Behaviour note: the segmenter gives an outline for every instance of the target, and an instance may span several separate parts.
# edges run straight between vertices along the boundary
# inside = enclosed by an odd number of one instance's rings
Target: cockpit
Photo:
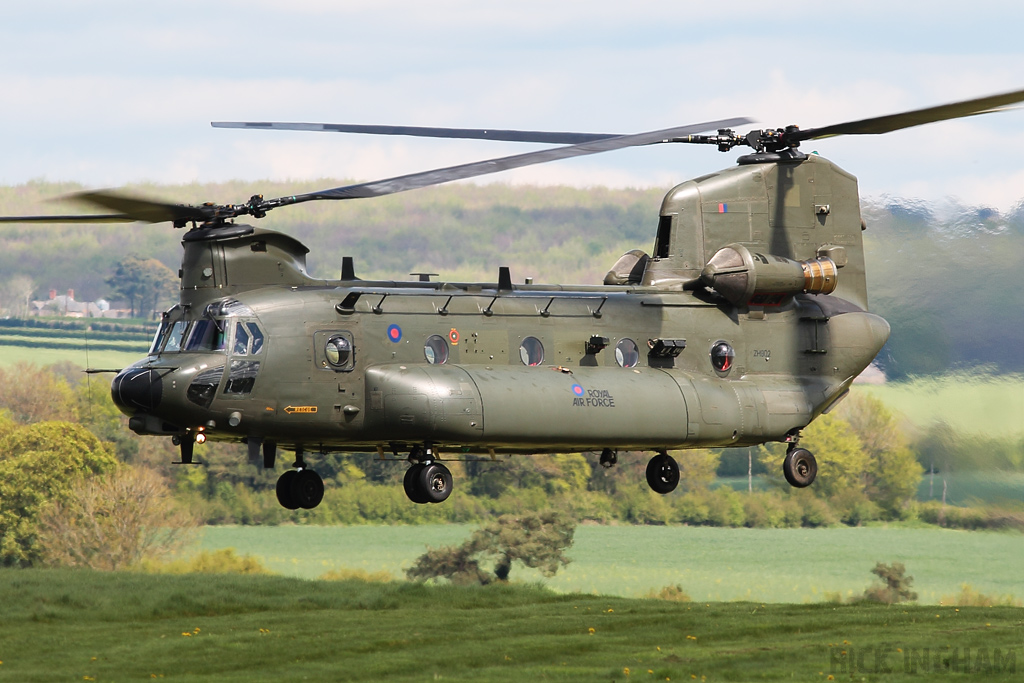
[[[189,378],[185,396],[194,405],[209,408],[218,394],[225,399],[245,399],[252,393],[265,355],[266,341],[264,331],[251,308],[232,298],[208,304],[198,317],[186,306],[176,305],[164,313],[162,322],[150,348],[148,362],[120,373],[112,384],[114,400],[124,412],[131,414],[138,411],[149,412],[156,409],[164,390],[162,378],[168,370],[151,370],[153,362],[183,364],[180,369],[170,371]],[[186,354],[202,354],[190,358]]]
[[[212,303],[206,306],[201,317],[196,320],[188,320],[188,308],[176,305],[163,314],[163,320],[149,351],[150,356],[171,353],[189,352],[224,353],[227,349],[233,326],[234,330],[233,352],[237,355],[257,354],[263,347],[263,334],[255,320],[235,322],[235,319],[243,318],[255,319],[254,314],[249,307],[233,299]]]

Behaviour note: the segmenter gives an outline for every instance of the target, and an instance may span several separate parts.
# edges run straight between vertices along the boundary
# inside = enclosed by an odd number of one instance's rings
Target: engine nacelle
[[[775,255],[754,253],[741,244],[733,243],[719,250],[701,271],[700,281],[735,305],[755,305],[764,306],[779,305],[788,297],[798,293],[829,294],[835,290],[838,282],[838,265],[829,257],[820,257],[812,260],[798,261]]]

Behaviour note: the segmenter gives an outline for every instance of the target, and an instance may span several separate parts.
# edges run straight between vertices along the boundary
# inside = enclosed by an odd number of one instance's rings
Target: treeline
[[[666,188],[638,189],[451,185],[364,201],[302,204],[269,214],[259,225],[292,234],[310,247],[309,269],[316,277],[337,278],[343,256],[354,256],[357,276],[396,279],[412,272],[438,272],[448,280],[496,280],[498,265],[510,266],[515,280],[533,276],[537,282],[599,282],[620,253],[633,248],[651,250],[661,198]],[[939,206],[885,197],[863,200],[871,307],[890,321],[893,333],[879,360],[890,378],[944,372],[951,368],[986,365],[998,372],[1024,372],[1024,291],[1015,282],[1024,245],[1024,203],[1003,214],[989,208],[950,203]],[[131,255],[158,260],[174,272],[180,264],[180,233],[165,226],[4,225],[0,229],[5,248],[0,255],[0,271],[9,282],[0,282],[0,307],[13,311],[23,304],[26,277],[37,298],[48,289],[74,287],[83,301],[113,294],[108,281],[118,262]],[[132,192],[173,201],[236,202],[251,195],[284,196],[318,187],[342,185],[344,180],[325,179],[308,183],[241,183],[131,187]],[[46,201],[83,188],[74,185],[38,182],[0,188],[0,212],[12,214],[53,211]]]

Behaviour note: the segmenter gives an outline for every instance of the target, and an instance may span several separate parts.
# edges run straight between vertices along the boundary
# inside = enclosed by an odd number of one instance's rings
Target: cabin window
[[[325,357],[328,364],[336,368],[342,368],[349,365],[352,355],[352,346],[350,341],[344,336],[333,336],[327,342],[325,348]]]
[[[224,393],[232,395],[241,395],[251,393],[257,375],[259,370],[260,363],[256,361],[232,361],[230,365],[230,372],[225,386]]]
[[[541,364],[544,359],[544,349],[540,340],[531,336],[524,339],[520,346],[520,358],[524,365],[531,366],[536,366]]]
[[[224,365],[200,372],[191,383],[186,392],[187,397],[189,401],[205,408],[211,405],[224,370]]]
[[[734,363],[735,353],[732,347],[726,342],[720,341],[713,345],[710,354],[712,365],[717,372],[724,375],[730,371]]]
[[[449,357],[449,348],[445,339],[438,335],[432,335],[427,340],[424,349],[425,357],[428,363],[433,364],[445,364]]]
[[[615,353],[615,358],[618,365],[625,368],[630,368],[635,367],[638,363],[640,355],[638,345],[631,339],[627,338],[623,338],[616,344]]]

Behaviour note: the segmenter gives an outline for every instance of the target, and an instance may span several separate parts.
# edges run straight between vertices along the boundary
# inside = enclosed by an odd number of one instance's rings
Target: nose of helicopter
[[[116,375],[112,382],[111,389],[112,400],[122,412],[128,415],[132,415],[138,412],[151,412],[159,405],[162,393],[162,379],[157,370],[145,368],[129,368]]]

